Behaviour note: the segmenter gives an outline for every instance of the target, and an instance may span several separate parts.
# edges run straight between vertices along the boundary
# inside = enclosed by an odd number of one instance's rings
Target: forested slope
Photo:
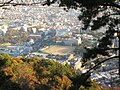
[[[102,88],[94,82],[89,79],[88,81],[83,84],[79,85],[79,83],[72,83],[76,81],[78,81],[83,82],[81,81],[76,79],[79,75],[80,77],[80,73],[73,71],[75,70],[69,67],[71,66],[67,65],[61,65],[61,64],[51,60],[44,60],[37,58],[23,58],[25,57],[19,58],[14,58],[8,55],[0,55],[0,90],[75,90],[76,86],[80,86],[79,90],[102,90]]]

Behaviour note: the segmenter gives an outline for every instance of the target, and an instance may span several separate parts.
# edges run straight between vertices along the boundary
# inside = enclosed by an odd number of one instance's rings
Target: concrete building
[[[80,37],[78,38],[71,38],[64,40],[63,41],[65,45],[72,46],[79,45],[83,42],[82,41]]]
[[[3,34],[7,34],[6,33],[8,29],[8,25],[5,25],[1,24],[0,27],[0,31],[4,32],[3,33]]]

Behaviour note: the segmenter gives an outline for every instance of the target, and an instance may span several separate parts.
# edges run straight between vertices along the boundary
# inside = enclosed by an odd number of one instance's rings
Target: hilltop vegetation
[[[23,58],[25,57],[19,58],[14,58],[6,54],[4,55],[0,55],[0,90],[74,90],[78,83],[73,83],[73,81],[75,81],[77,76],[80,76],[80,73],[74,71],[69,65],[65,65],[65,66],[52,60],[44,60],[36,58]],[[79,90],[102,90],[101,87],[94,82],[89,79],[88,81],[83,84],[80,85]],[[78,81],[82,82],[83,81],[77,80]]]

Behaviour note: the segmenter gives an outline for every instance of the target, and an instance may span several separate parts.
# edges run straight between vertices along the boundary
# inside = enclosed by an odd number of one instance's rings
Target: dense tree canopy
[[[39,58],[13,58],[10,56],[6,54],[7,55],[0,55],[0,90],[79,90],[75,87],[78,86],[78,83],[75,83],[77,78],[76,79],[76,75],[80,75],[82,74],[78,73],[71,68],[67,65],[65,66],[52,60],[43,60]],[[77,87],[81,90],[102,90],[102,88],[94,82],[89,79],[84,83],[81,82],[85,79],[79,80],[81,83],[81,86]]]

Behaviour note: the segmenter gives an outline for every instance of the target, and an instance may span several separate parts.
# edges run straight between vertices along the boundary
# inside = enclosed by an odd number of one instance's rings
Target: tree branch
[[[120,5],[117,4],[112,2],[113,3],[107,4],[102,4],[100,5],[106,6],[110,6],[115,7],[120,9]]]
[[[6,6],[6,4],[10,4],[13,0],[11,0],[7,2],[0,3],[1,4],[0,7]]]
[[[13,6],[22,5],[23,6],[27,6],[32,5],[41,4],[41,2],[33,3],[10,3],[14,0],[10,0],[10,1],[2,3],[0,3],[1,4],[0,7],[12,5]]]
[[[108,58],[102,61],[97,63],[96,65],[89,69],[86,73],[88,73],[92,70],[96,68],[96,67],[109,60],[115,58],[119,58],[119,56],[114,56],[109,58]]]

